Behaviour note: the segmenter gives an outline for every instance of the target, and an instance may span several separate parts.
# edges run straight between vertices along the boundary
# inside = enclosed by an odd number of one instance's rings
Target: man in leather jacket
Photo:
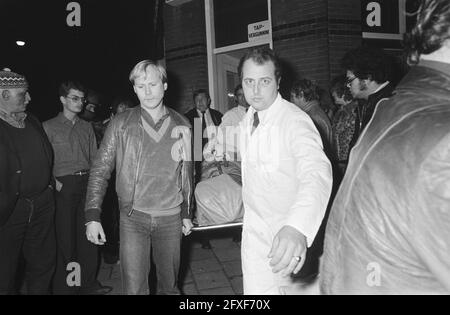
[[[345,177],[333,205],[327,227],[324,254],[320,273],[322,293],[331,294],[448,294],[450,290],[450,6],[449,0],[423,0],[417,16],[417,24],[406,38],[405,45],[409,51],[409,63],[414,66],[398,86],[392,98],[379,104],[360,142],[353,148]]]
[[[156,268],[159,294],[180,294],[177,284],[180,261],[180,247],[182,233],[189,234],[192,227],[191,216],[192,183],[191,140],[190,124],[186,118],[163,104],[163,97],[167,87],[167,75],[163,66],[148,60],[144,60],[136,65],[130,74],[130,78],[141,105],[115,116],[108,126],[97,156],[91,168],[86,204],[87,239],[101,246],[106,240],[100,221],[101,205],[111,173],[116,168],[116,189],[119,200],[120,218],[120,255],[123,289],[125,294],[149,294],[148,276],[150,269],[150,252],[151,248]]]

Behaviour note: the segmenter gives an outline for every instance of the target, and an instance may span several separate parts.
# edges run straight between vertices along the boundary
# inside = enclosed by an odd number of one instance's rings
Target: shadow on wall
[[[287,60],[281,59],[282,75],[282,79],[281,79],[279,91],[283,98],[287,100],[290,100],[290,90],[294,81],[297,80],[295,79],[303,76],[299,73],[296,73],[295,68],[295,67],[290,64]]]

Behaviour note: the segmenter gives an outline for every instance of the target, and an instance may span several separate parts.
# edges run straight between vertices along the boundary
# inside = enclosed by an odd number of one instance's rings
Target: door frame
[[[218,79],[224,75],[218,72],[224,69],[218,66],[217,61],[217,55],[225,53],[252,47],[264,45],[268,44],[271,49],[273,49],[272,21],[271,6],[271,0],[267,0],[268,17],[270,33],[268,38],[261,40],[257,40],[250,42],[246,42],[219,48],[215,48],[216,44],[214,22],[214,13],[213,0],[205,0],[205,16],[207,48],[208,85],[210,95],[212,104],[212,108],[220,110],[224,106],[217,102],[221,101],[219,94],[219,90],[224,86],[219,85],[219,80],[223,85],[223,79]]]

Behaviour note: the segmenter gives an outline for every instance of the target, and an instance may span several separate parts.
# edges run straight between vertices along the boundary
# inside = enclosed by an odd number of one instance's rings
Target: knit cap
[[[24,76],[13,72],[10,69],[6,68],[0,71],[0,89],[11,89],[24,88],[28,88],[28,83],[25,77]]]

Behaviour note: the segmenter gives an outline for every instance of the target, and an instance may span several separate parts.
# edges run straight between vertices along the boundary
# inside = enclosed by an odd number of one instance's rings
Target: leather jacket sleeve
[[[100,222],[101,207],[111,174],[115,166],[117,143],[116,131],[118,128],[118,120],[113,120],[109,125],[106,131],[100,147],[92,164],[90,171],[89,181],[87,190],[85,210],[85,216],[86,222],[95,221]]]

